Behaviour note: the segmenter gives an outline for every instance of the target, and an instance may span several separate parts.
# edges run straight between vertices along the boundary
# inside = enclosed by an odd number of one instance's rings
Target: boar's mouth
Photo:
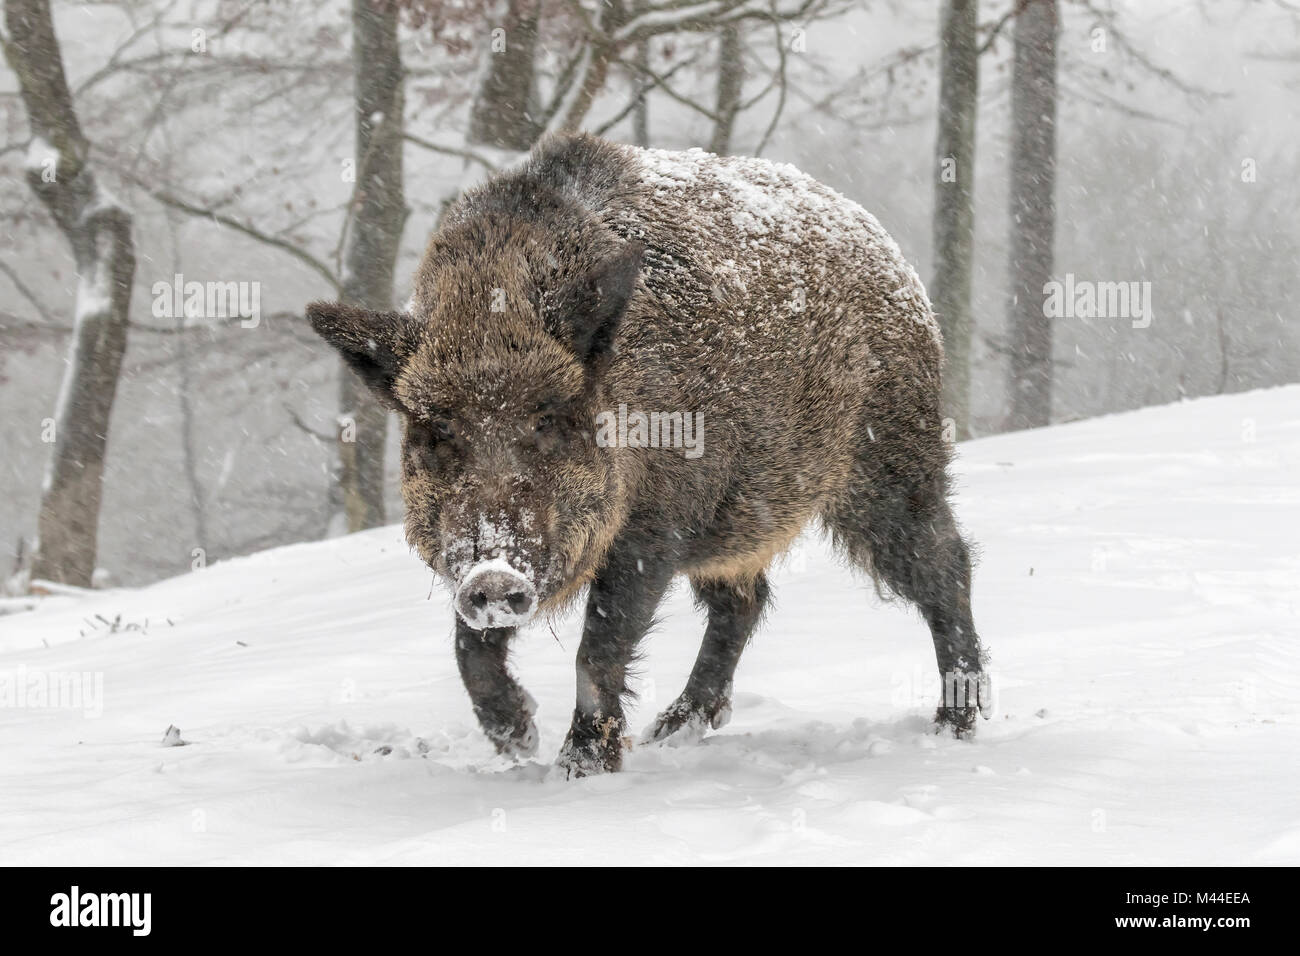
[[[451,518],[451,527],[444,526],[441,550],[434,570],[444,575],[452,589],[454,609],[463,622],[475,630],[524,626],[534,618],[545,598],[550,569],[545,563],[545,556],[549,551],[536,527],[537,518],[530,512],[503,509],[491,519],[463,511]]]

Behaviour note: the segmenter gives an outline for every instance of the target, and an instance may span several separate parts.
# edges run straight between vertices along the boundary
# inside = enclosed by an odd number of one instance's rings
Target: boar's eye
[[[549,412],[539,415],[534,422],[534,432],[539,435],[548,433],[553,430],[556,424],[555,415]]]
[[[449,441],[455,438],[456,434],[454,425],[448,419],[437,419],[432,422],[431,427],[434,435],[437,440],[444,441]]]

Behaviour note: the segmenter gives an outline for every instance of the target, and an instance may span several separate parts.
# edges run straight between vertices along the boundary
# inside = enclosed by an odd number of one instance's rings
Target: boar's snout
[[[498,558],[477,565],[471,569],[458,588],[455,598],[456,610],[466,623],[477,630],[493,627],[508,627],[526,624],[532,617],[538,603],[535,587],[525,576],[511,568],[507,562]]]

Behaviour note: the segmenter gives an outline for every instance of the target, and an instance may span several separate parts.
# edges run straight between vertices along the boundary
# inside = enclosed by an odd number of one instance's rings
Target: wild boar
[[[983,653],[970,613],[970,554],[947,503],[949,451],[940,410],[941,337],[921,282],[875,217],[793,167],[755,159],[633,148],[583,134],[547,137],[519,168],[500,173],[456,202],[428,244],[406,311],[378,314],[342,304],[313,303],[311,325],[402,419],[401,473],[408,542],[455,594],[455,654],[477,718],[498,751],[522,757],[536,753],[535,703],[511,675],[506,660],[518,627],[564,607],[587,589],[585,623],[577,656],[577,701],[558,763],[577,776],[620,768],[630,667],[673,576],[686,575],[709,622],[686,688],[645,733],[650,741],[721,726],[729,717],[733,674],[769,598],[766,570],[811,520],[819,519],[851,562],[921,610],[931,630],[945,693],[935,720],[964,736],[987,701]]]

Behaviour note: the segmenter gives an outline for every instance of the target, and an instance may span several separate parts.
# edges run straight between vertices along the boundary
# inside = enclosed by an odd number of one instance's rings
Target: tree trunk
[[[724,26],[719,38],[718,76],[715,124],[708,151],[720,155],[725,155],[730,152],[735,120],[739,110],[744,81],[743,51],[740,28],[736,23]]]
[[[72,345],[53,421],[54,450],[44,481],[31,576],[86,587],[91,586],[97,551],[97,536],[110,417],[126,343],[130,299],[135,267],[131,214],[99,189],[88,162],[89,144],[80,128],[53,27],[48,0],[6,0],[4,55],[18,79],[33,138],[27,165],[27,181],[72,247],[78,278]]]
[[[185,309],[180,309],[175,317],[175,351],[177,382],[176,396],[180,413],[180,433],[183,470],[189,490],[190,507],[195,531],[194,545],[206,554],[210,546],[207,524],[205,496],[199,474],[199,451],[196,440],[199,432],[194,411],[194,381],[197,371],[189,337],[191,331],[186,324]],[[174,274],[183,274],[176,221],[177,212],[170,208],[165,211],[171,246],[171,255]],[[168,152],[169,165],[172,153]]]
[[[1009,428],[1013,430],[1047,425],[1051,419],[1052,379],[1052,324],[1044,309],[1045,286],[1051,279],[1053,269],[1057,45],[1058,13],[1056,0],[1030,0],[1016,18],[1012,86],[1012,142],[1010,271],[1013,295],[1010,312]]]
[[[540,4],[538,0],[508,0],[499,34],[494,29],[485,70],[472,106],[467,139],[471,143],[519,151],[529,150],[541,131],[535,72],[535,62]]]
[[[933,226],[935,269],[931,287],[932,301],[944,337],[946,361],[943,377],[944,415],[955,423],[957,439],[969,438],[970,377],[972,329],[971,296],[974,226],[974,188],[975,137],[978,91],[978,57],[977,46],[978,0],[944,0],[941,16],[941,75],[936,156],[936,182]]]
[[[634,63],[637,68],[635,79],[639,92],[632,114],[632,131],[633,141],[636,145],[644,148],[650,146],[648,95],[650,86],[646,72],[650,67],[650,40],[644,39],[636,44],[634,52]]]
[[[356,179],[344,259],[343,300],[371,309],[385,312],[392,308],[394,272],[406,215],[403,180],[404,81],[398,41],[398,4],[393,0],[352,0],[354,74],[356,111]],[[348,532],[384,524],[384,461],[387,444],[388,412],[350,370],[344,368],[340,377],[339,482]]]

